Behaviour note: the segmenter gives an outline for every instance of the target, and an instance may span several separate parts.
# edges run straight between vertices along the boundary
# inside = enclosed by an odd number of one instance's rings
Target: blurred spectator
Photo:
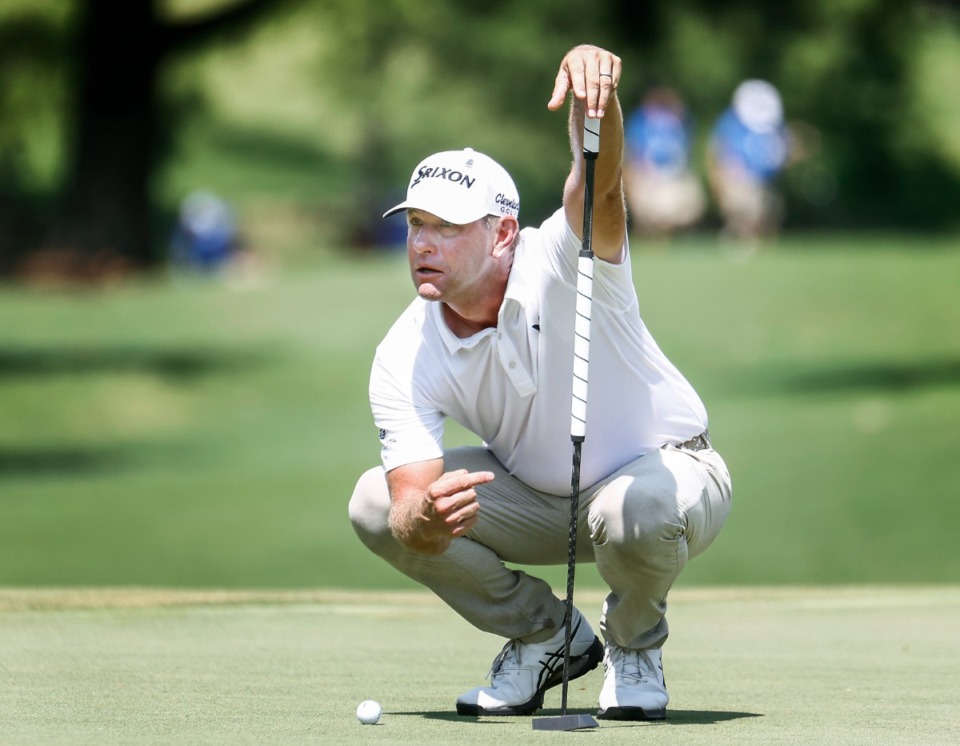
[[[232,208],[222,199],[209,191],[199,190],[191,193],[184,198],[181,204],[178,221],[173,233],[170,248],[170,260],[174,269],[205,273],[214,273],[226,268],[239,250],[235,218]]]
[[[744,80],[735,90],[731,106],[721,116],[713,128],[708,151],[708,173],[711,187],[724,223],[724,235],[735,239],[753,241],[777,236],[783,217],[782,198],[776,187],[776,179],[787,164],[790,153],[790,141],[784,121],[783,103],[780,94],[772,84],[761,80]]]
[[[690,168],[691,128],[687,110],[679,94],[669,87],[654,87],[647,92],[639,105],[627,118],[625,125],[625,188],[633,227],[639,232],[649,235],[668,236],[675,231],[695,224],[703,215],[706,203],[703,187]]]

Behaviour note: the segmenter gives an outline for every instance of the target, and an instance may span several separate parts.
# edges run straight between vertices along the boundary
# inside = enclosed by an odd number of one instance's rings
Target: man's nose
[[[427,228],[422,226],[410,229],[410,239],[412,249],[418,254],[422,254],[429,253],[435,250],[435,245],[431,231]]]

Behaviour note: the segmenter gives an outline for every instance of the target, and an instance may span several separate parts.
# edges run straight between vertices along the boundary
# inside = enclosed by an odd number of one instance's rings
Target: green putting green
[[[480,682],[502,641],[476,631],[426,593],[184,591],[156,589],[3,589],[0,598],[0,742],[14,744],[203,743],[510,743],[544,743],[550,736],[532,729],[530,718],[457,718],[453,705],[456,695]],[[596,743],[719,744],[943,744],[960,742],[960,645],[956,627],[960,614],[960,587],[836,587],[679,589],[671,598],[672,636],[665,649],[665,668],[672,701],[664,723],[602,722],[594,732],[553,736]],[[570,685],[569,711],[592,713],[601,681],[600,668]],[[378,725],[362,726],[355,718],[356,705],[366,698],[380,701],[384,714]],[[601,596],[590,590],[577,594],[578,605],[595,622]],[[541,716],[559,713],[559,688],[549,692]]]

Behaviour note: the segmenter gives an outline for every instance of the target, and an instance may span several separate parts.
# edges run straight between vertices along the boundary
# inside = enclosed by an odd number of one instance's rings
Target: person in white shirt
[[[459,715],[527,715],[543,706],[544,692],[562,681],[565,605],[546,582],[508,565],[566,564],[571,499],[570,414],[577,262],[584,212],[583,116],[601,119],[600,150],[595,169],[592,247],[596,257],[593,286],[589,395],[581,460],[578,561],[593,561],[610,589],[599,615],[602,644],[583,614],[573,608],[570,680],[605,663],[598,717],[613,719],[663,719],[668,701],[659,652],[667,637],[667,594],[688,559],[704,550],[718,534],[730,510],[731,490],[728,468],[710,444],[705,407],[692,387],[660,350],[640,317],[628,246],[622,178],[623,118],[616,92],[622,67],[616,54],[583,44],[565,54],[547,108],[560,111],[570,92],[569,136],[574,160],[564,188],[562,208],[536,228],[518,228],[520,198],[508,172],[488,156],[470,149],[432,154],[414,168],[405,201],[386,213],[406,212],[408,258],[417,295],[377,347],[369,385],[371,408],[380,433],[382,464],[360,476],[348,510],[356,534],[369,549],[432,591],[475,627],[508,639],[492,668],[490,685],[468,690],[455,703]],[[444,419],[451,418],[482,438],[483,446],[443,449]]]

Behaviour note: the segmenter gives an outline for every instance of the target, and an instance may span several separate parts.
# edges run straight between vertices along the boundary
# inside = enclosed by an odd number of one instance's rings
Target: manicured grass
[[[502,641],[472,629],[427,593],[280,592],[276,593],[139,590],[0,590],[0,742],[23,744],[183,743],[357,743],[543,743],[567,738],[595,743],[722,744],[947,744],[959,740],[956,620],[960,611],[959,587],[888,587],[689,589],[674,593],[670,610],[672,634],[663,659],[672,701],[666,722],[657,723],[600,722],[599,729],[580,733],[553,734],[532,730],[530,718],[457,718],[453,705],[457,695],[480,683]],[[569,712],[594,712],[603,674],[600,668],[570,684]],[[358,702],[368,698],[379,700],[385,712],[378,726],[361,726],[353,716]],[[577,602],[595,625],[601,595],[587,592]],[[542,715],[558,715],[560,696],[557,688],[548,693]]]
[[[155,280],[96,292],[30,291],[8,287],[0,291],[0,468],[0,585],[138,585],[245,588],[321,587],[408,588],[414,586],[360,548],[346,519],[346,504],[358,473],[378,461],[378,443],[366,402],[366,380],[374,346],[412,295],[404,261],[398,254],[353,256],[321,253],[270,272],[259,285]],[[960,303],[957,298],[960,252],[946,241],[895,238],[788,238],[779,248],[742,262],[707,239],[687,239],[667,251],[635,243],[633,260],[644,316],[661,345],[693,382],[707,403],[715,442],[730,464],[735,486],[735,511],[715,547],[689,565],[680,585],[782,583],[951,582],[960,575],[952,528],[959,523]],[[591,567],[584,566],[577,576],[584,588],[598,585]],[[563,568],[546,572],[562,584]]]

